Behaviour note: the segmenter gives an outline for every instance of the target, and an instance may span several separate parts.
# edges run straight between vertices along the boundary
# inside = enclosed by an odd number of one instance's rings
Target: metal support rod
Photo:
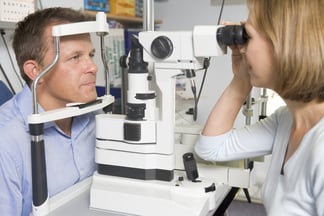
[[[251,125],[251,120],[253,115],[252,102],[251,92],[247,97],[246,99],[244,108],[243,113],[245,116],[245,124],[246,126]],[[251,167],[251,163],[250,159],[245,159],[244,162],[244,168],[246,169],[250,169]]]
[[[128,81],[128,69],[127,69],[124,67],[122,67],[122,72],[121,76],[122,80],[121,97],[121,114],[126,114],[126,107],[127,97]]]
[[[48,195],[47,180],[46,167],[45,150],[44,141],[42,136],[43,132],[43,124],[29,124],[30,129],[31,133],[31,150],[32,164],[33,186],[33,215],[47,215],[49,210],[48,203]],[[32,84],[33,113],[34,114],[38,114],[37,86],[40,79],[48,73],[54,66],[57,62],[59,58],[59,51],[60,37],[53,37],[54,41],[54,57],[50,65],[47,66],[35,79]]]
[[[246,126],[251,125],[251,120],[253,115],[252,102],[253,102],[252,100],[251,91],[250,93],[247,97],[245,103],[244,114],[246,118],[245,124]],[[244,160],[244,169],[250,169],[250,172],[253,168],[253,161],[248,158]],[[248,202],[251,203],[251,199],[247,188],[243,188],[243,190],[247,199]]]
[[[144,0],[144,4],[143,25],[143,31],[154,31],[154,0]]]
[[[267,90],[266,88],[262,88],[261,91],[261,100],[262,98],[261,104],[261,108],[259,118],[259,120],[266,118],[267,114],[267,102],[268,98],[267,94]]]
[[[251,123],[251,119],[253,115],[252,102],[251,92],[247,97],[245,103],[244,114],[246,118],[245,125],[250,125]]]
[[[38,114],[37,97],[37,87],[39,80],[49,72],[54,66],[57,62],[59,57],[59,47],[60,41],[59,37],[53,37],[54,41],[54,53],[55,55],[53,60],[51,64],[46,67],[35,79],[32,84],[32,90],[33,108],[33,114]]]
[[[110,93],[110,89],[109,72],[109,68],[106,54],[105,49],[105,47],[104,36],[107,34],[103,33],[98,33],[96,34],[100,37],[101,55],[102,61],[104,66],[105,84],[105,95],[109,95]]]

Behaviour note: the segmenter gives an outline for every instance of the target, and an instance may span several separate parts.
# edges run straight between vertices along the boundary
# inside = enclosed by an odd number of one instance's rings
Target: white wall
[[[162,24],[159,25],[162,30],[192,30],[192,27],[196,25],[206,24],[207,25],[213,25],[217,24],[217,22],[220,10],[220,4],[221,0],[216,1],[210,0],[199,0],[201,1],[193,0],[155,0],[155,18],[162,19]],[[222,20],[241,21],[246,20],[247,16],[247,10],[245,4],[245,0],[225,0],[225,6],[223,11]],[[218,4],[215,2],[219,2]]]

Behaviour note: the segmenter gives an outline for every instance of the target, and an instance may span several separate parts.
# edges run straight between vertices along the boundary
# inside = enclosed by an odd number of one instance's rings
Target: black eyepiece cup
[[[221,45],[229,46],[236,45],[244,45],[248,40],[248,36],[243,25],[226,25],[228,26],[223,26],[218,28],[217,30],[217,34],[216,35],[218,44]]]

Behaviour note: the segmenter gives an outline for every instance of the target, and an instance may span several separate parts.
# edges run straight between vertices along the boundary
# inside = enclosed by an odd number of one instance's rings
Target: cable
[[[192,68],[191,70],[187,69],[186,72],[186,77],[190,79],[191,89],[194,96],[194,105],[195,105],[193,110],[191,109],[189,109],[188,114],[193,114],[193,118],[195,122],[197,118],[197,100],[196,87],[195,80],[193,79],[196,75],[194,70]]]
[[[208,60],[207,57],[204,62],[204,69],[205,67],[203,78],[201,83],[201,87],[200,87],[197,99],[197,102],[196,102],[198,105],[199,101],[202,91],[205,81],[207,73],[208,67],[209,69],[210,61],[211,58],[209,56]]]
[[[5,32],[2,28],[1,30],[1,35],[2,39],[7,51],[10,61],[12,67],[17,77],[19,82],[20,82],[21,86],[23,86],[23,84],[18,73],[17,72],[12,58],[11,54],[4,36],[5,34]]]
[[[204,62],[204,67],[205,69],[203,77],[197,99],[197,103],[198,105],[199,101],[201,94],[205,81],[208,69],[210,64],[210,58],[211,60],[210,56],[207,60],[206,58]],[[225,0],[222,0],[220,11],[217,23],[218,26],[220,24],[222,15],[225,2]]]
[[[1,64],[0,65],[0,69],[3,75],[11,90],[13,94],[17,94],[16,93],[11,83],[4,70]]]
[[[199,90],[198,97],[196,94],[196,88],[195,86],[194,88],[192,84],[192,91],[194,96],[194,106],[195,106],[193,111],[193,118],[196,122],[198,110],[198,105],[199,101],[202,91],[205,81],[208,69],[210,64],[210,60],[211,58],[209,57],[204,60],[204,69],[205,67],[203,78],[201,84],[201,86]],[[220,24],[222,15],[225,2],[225,0],[222,0],[221,6],[217,23],[218,26]],[[192,113],[192,111],[189,110],[188,113]]]
[[[196,87],[192,87],[192,91],[194,94],[194,102],[195,100],[194,107],[193,120],[195,121],[197,120],[198,108],[198,103],[196,91]]]
[[[37,1],[39,2],[39,9],[43,9],[43,5],[41,0]]]
[[[225,0],[222,0],[220,11],[217,24],[218,26],[220,24],[221,18],[222,15],[225,2]]]

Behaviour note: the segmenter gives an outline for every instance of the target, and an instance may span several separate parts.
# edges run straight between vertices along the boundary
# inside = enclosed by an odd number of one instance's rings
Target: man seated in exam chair
[[[48,8],[29,15],[22,21],[18,23],[13,36],[13,46],[20,72],[26,83],[21,92],[17,93],[13,98],[0,107],[0,192],[0,209],[1,215],[29,216],[32,210],[32,187],[30,135],[27,118],[32,112],[33,108],[31,86],[33,81],[41,71],[52,62],[54,55],[54,48],[51,27],[55,25],[90,20],[83,13],[67,8]],[[94,155],[95,143],[95,113],[88,114],[44,124],[44,134],[47,174],[49,196],[53,196],[74,184],[92,175],[95,169]],[[80,34],[71,36],[65,36],[60,38],[60,54],[58,62],[51,71],[40,80],[37,88],[38,100],[38,108],[40,112],[61,108],[72,102],[89,102],[97,98],[95,82],[98,69],[93,60],[95,53],[89,34]]]

